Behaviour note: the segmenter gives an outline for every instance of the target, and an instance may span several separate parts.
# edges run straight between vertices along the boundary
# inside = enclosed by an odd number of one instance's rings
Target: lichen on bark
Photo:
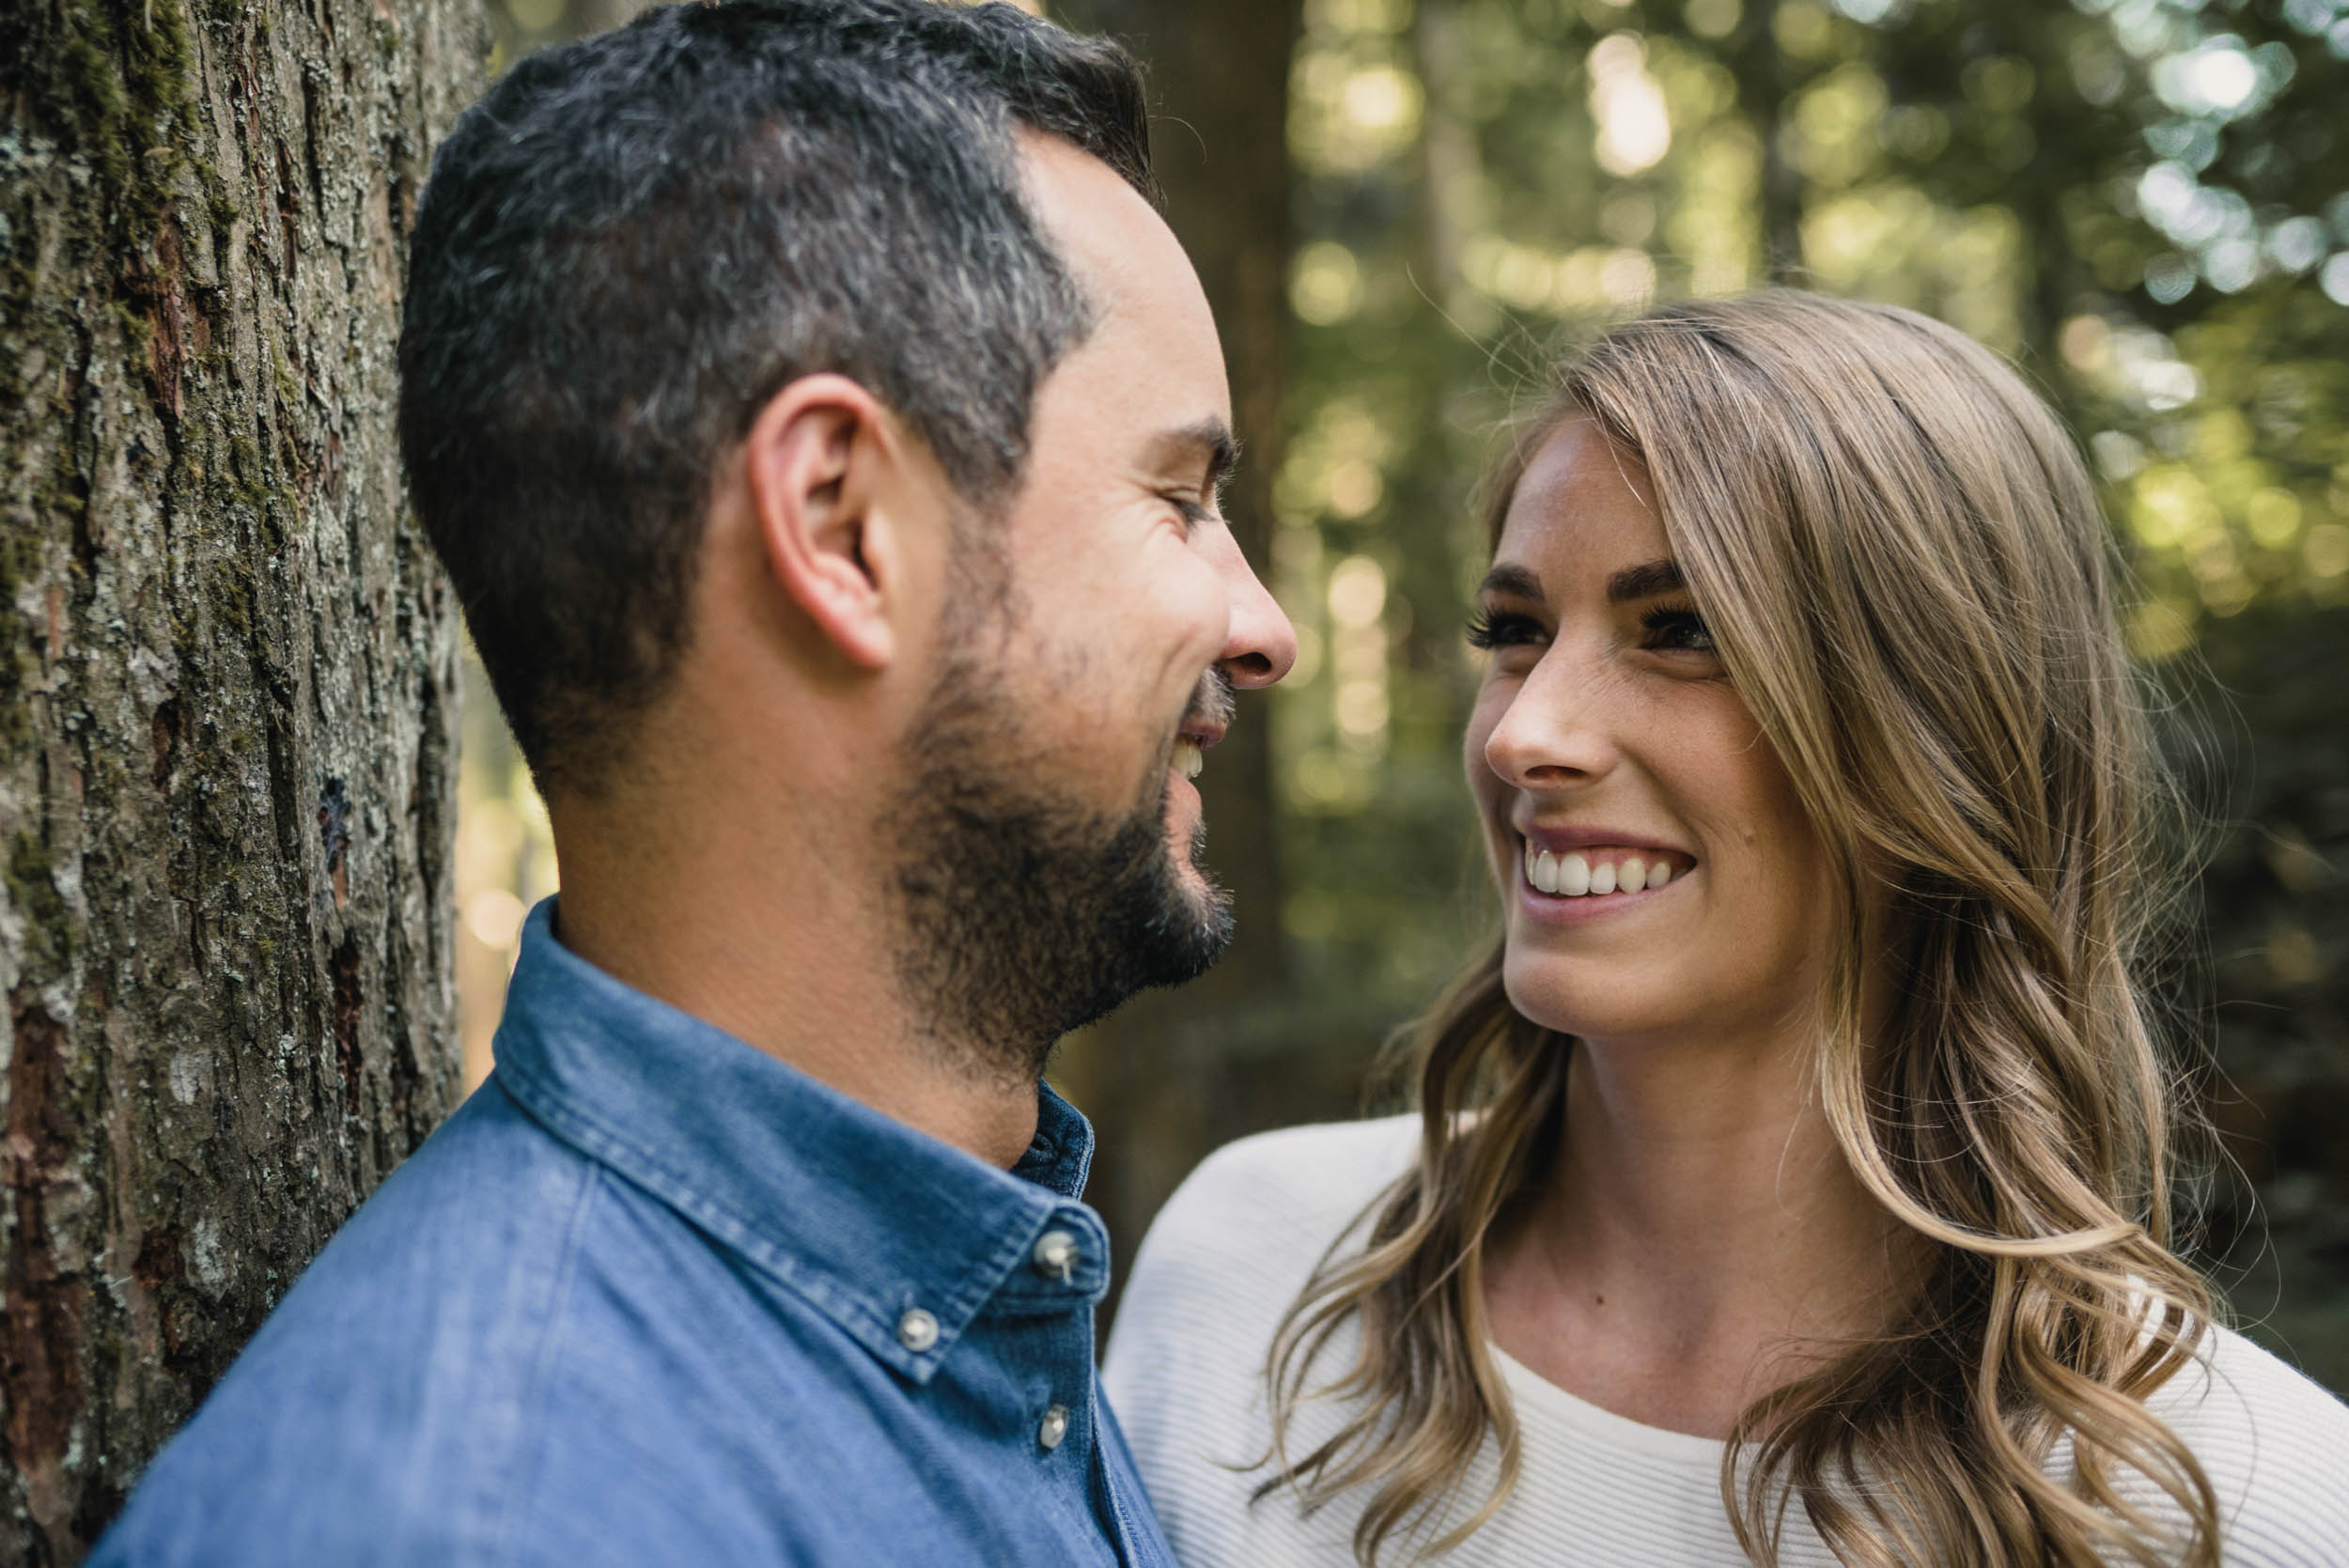
[[[139,1472],[341,1219],[451,1107],[459,1087],[448,904],[457,610],[406,510],[394,438],[394,351],[408,226],[436,138],[477,87],[488,38],[473,0],[21,0],[0,15],[0,989],[7,1014],[0,1183],[6,1295],[0,1338],[0,1561],[69,1564],[87,1549]]]

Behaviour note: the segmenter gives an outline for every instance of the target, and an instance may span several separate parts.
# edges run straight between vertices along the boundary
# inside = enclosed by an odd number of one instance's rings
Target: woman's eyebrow
[[[1675,560],[1665,557],[1623,568],[1609,576],[1606,598],[1612,604],[1657,597],[1685,589],[1685,578]],[[1479,585],[1479,595],[1517,597],[1539,601],[1545,598],[1540,577],[1532,569],[1515,564],[1500,564],[1491,568]]]
[[[1687,583],[1675,560],[1667,557],[1626,567],[1610,575],[1606,588],[1609,603],[1620,603],[1653,598],[1683,590]]]
[[[1513,564],[1501,564],[1492,567],[1479,584],[1478,597],[1503,596],[1515,597],[1540,602],[1544,596],[1540,577],[1530,568]]]

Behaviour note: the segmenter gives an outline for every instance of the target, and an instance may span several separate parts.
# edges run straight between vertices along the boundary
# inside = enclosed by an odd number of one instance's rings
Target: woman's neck
[[[1551,1178],[1530,1193],[1487,1255],[1486,1292],[1494,1340],[1511,1356],[1580,1398],[1643,1423],[1721,1437],[1751,1401],[1886,1326],[1897,1281],[1911,1277],[1900,1230],[1853,1175],[1817,1107],[1801,1037],[1578,1045],[1569,1069],[1563,1137]]]

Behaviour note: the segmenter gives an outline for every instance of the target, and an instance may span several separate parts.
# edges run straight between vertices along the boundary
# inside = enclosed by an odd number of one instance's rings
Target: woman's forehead
[[[1585,417],[1566,419],[1540,442],[1513,491],[1495,550],[1494,563],[1529,568],[1554,593],[1585,579],[1601,582],[1626,566],[1671,555],[1663,522],[1649,500],[1652,489],[1643,466]]]

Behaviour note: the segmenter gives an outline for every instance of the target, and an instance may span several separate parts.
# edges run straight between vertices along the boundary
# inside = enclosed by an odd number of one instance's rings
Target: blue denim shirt
[[[1047,1089],[1034,1143],[1009,1173],[893,1122],[713,1028],[630,988],[567,952],[553,937],[551,900],[531,914],[488,1082],[372,1196],[298,1281],[197,1415],[154,1463],[91,1564],[331,1565],[1173,1565],[1125,1445],[1096,1389],[1093,1314],[1109,1277],[1105,1229],[1078,1199],[1092,1150],[1090,1126]]]

